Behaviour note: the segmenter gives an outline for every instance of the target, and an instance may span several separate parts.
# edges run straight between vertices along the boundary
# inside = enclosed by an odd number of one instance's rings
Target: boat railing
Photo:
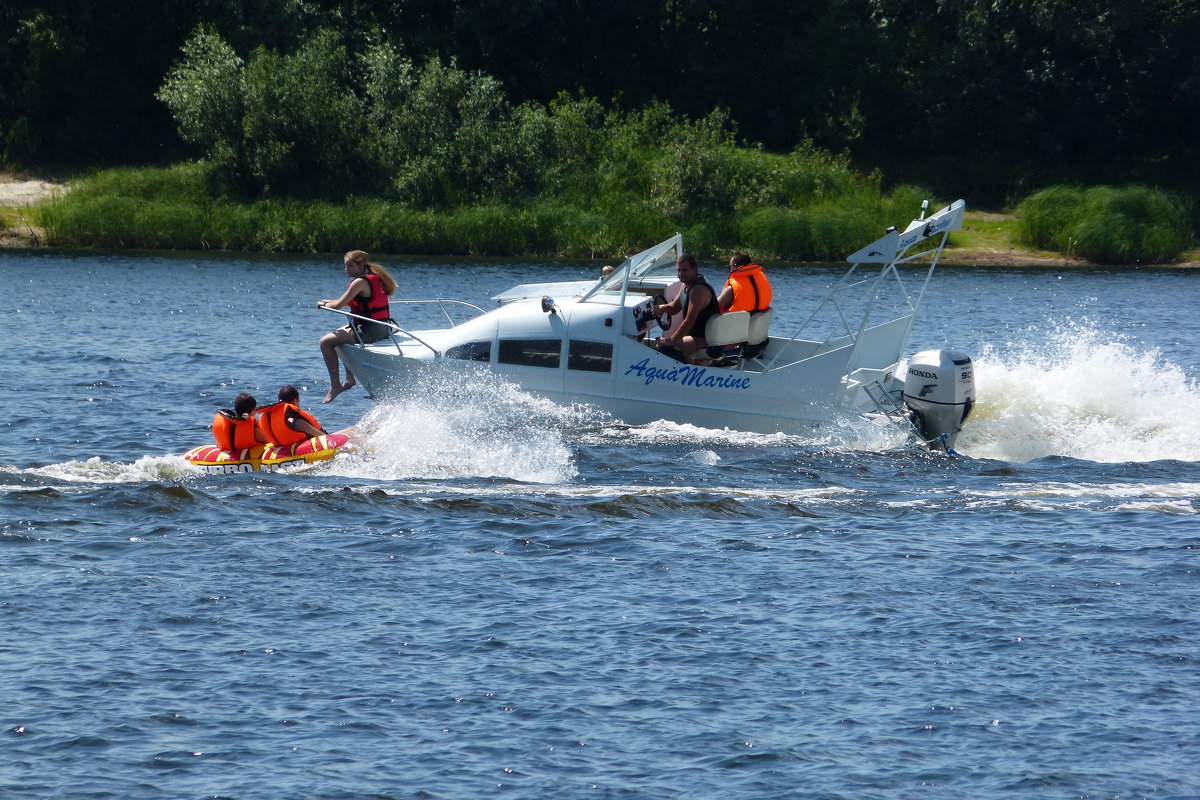
[[[435,356],[441,356],[441,351],[422,339],[414,333],[404,328],[391,319],[385,321],[363,316],[341,309],[323,306],[324,309],[341,315],[350,320],[359,320],[384,325],[391,329],[390,340],[396,348],[399,355],[403,355],[403,351],[395,338],[395,334],[399,333],[411,340],[430,350]],[[404,303],[431,303],[438,304],[449,320],[449,314],[442,303],[455,303],[472,307],[483,313],[483,309],[464,301],[436,299],[434,300],[392,300],[391,304]],[[349,326],[358,346],[364,346],[369,343],[364,341],[357,326],[350,324]],[[455,324],[451,318],[450,325]]]
[[[394,299],[390,300],[391,306],[407,304],[430,304],[437,305],[449,324],[454,327],[458,324],[451,315],[447,307],[448,304],[461,306],[465,306],[481,314],[486,313],[484,309],[474,304],[461,300],[441,298],[433,299],[408,299],[400,300]]]

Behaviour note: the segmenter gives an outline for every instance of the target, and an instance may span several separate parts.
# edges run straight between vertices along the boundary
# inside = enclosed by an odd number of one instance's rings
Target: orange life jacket
[[[724,285],[733,287],[733,300],[727,311],[748,311],[753,312],[766,310],[772,303],[772,290],[761,265],[749,264],[735,267]]]
[[[272,443],[282,446],[292,445],[310,438],[309,434],[295,430],[288,425],[286,419],[289,413],[293,413],[304,419],[319,431],[323,429],[314,417],[293,404],[283,402],[279,402],[262,411],[259,420],[259,426],[265,435]]]
[[[390,319],[390,307],[388,297],[383,287],[381,279],[375,274],[369,272],[362,277],[366,279],[371,288],[371,297],[365,299],[359,296],[352,299],[349,306],[351,313],[368,318],[384,321]]]
[[[260,444],[255,437],[255,421],[253,412],[242,418],[229,409],[220,409],[214,417],[212,425],[213,434],[219,448],[223,450],[236,451],[255,447]]]

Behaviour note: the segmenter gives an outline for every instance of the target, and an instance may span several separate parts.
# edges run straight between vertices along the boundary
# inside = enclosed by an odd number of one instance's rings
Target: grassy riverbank
[[[678,209],[676,198],[615,187],[605,193],[577,199],[541,196],[453,205],[410,206],[393,200],[351,197],[341,202],[271,198],[236,201],[213,191],[203,165],[183,164],[168,168],[107,170],[72,183],[69,191],[53,195],[35,209],[49,245],[127,249],[208,249],[280,252],[339,252],[356,248],[381,253],[613,259],[681,231],[690,250],[703,257],[715,257],[742,246],[769,260],[837,260],[915,213],[929,193],[909,185],[882,192],[877,177],[859,177],[844,163],[821,154],[778,157],[755,152],[749,156],[757,173],[779,167],[778,186],[763,186],[759,192],[770,199],[787,189],[791,202],[747,201],[710,208]]]
[[[85,203],[92,227],[79,225],[68,238],[47,231],[42,218],[66,213],[70,185],[56,177],[0,174],[0,247],[64,246],[145,249],[223,249],[265,251],[339,252],[360,247],[376,253],[507,254],[611,259],[671,235],[677,229],[648,209],[630,208],[610,219],[548,203],[520,208],[498,205],[443,212],[412,212],[381,201],[361,200],[345,204],[266,202],[240,204],[200,197],[189,200],[175,191],[175,202],[164,202],[162,184],[180,183],[170,169],[142,172],[144,180],[115,193],[91,181],[77,182],[90,197]],[[968,209],[963,229],[952,235],[943,263],[1005,267],[1059,267],[1092,265],[1084,258],[1022,244],[1019,219],[1013,214]],[[721,248],[708,228],[702,223],[682,231],[690,249],[710,248],[704,257],[719,257]],[[1200,249],[1191,249],[1175,267],[1200,267]],[[902,223],[912,209],[894,207],[888,224]],[[761,250],[753,241],[743,243],[765,260]],[[857,239],[845,252],[862,245]],[[612,238],[629,239],[614,244]]]
[[[1076,254],[1034,247],[1026,243],[1022,234],[1022,222],[1018,214],[967,210],[963,229],[951,235],[950,244],[943,256],[944,263],[981,266],[1052,267],[1078,267],[1097,266],[1097,263]],[[1192,247],[1185,252],[1179,260],[1164,264],[1145,263],[1140,266],[1191,268],[1200,267],[1200,247]]]

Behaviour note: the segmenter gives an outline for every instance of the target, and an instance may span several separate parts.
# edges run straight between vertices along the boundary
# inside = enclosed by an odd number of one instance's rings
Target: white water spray
[[[107,484],[140,483],[150,481],[173,482],[200,475],[202,471],[177,455],[159,456],[146,455],[131,464],[105,461],[98,457],[92,457],[84,461],[74,460],[24,470],[28,474],[69,483],[92,484]]]
[[[603,422],[603,413],[591,407],[563,407],[530,395],[497,376],[481,371],[467,381],[460,375],[429,373],[402,395],[377,405],[356,426],[355,440],[362,443],[321,471],[348,477],[383,479],[505,478],[524,482],[553,483],[567,482],[577,474],[571,450],[564,441],[567,430]]]
[[[1048,332],[1033,330],[1019,347],[1003,355],[988,347],[975,362],[978,400],[958,440],[957,449],[965,455],[1019,462],[1055,455],[1100,462],[1144,462],[1165,459],[1200,461],[1200,395],[1196,381],[1176,365],[1164,360],[1157,349],[1141,349],[1084,325],[1068,325]]]

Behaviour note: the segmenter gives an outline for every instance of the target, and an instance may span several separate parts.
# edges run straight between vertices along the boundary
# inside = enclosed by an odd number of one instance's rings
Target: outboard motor
[[[957,434],[971,410],[975,397],[972,362],[970,357],[960,352],[941,350],[928,350],[916,354],[909,359],[903,390],[903,400],[913,416],[916,425],[921,434],[932,445],[948,451],[952,449]]]

